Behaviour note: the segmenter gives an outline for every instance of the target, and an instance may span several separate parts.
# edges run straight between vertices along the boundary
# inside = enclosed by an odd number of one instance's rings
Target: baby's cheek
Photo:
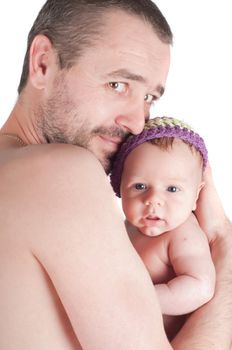
[[[128,221],[134,225],[138,221],[141,216],[141,212],[138,207],[134,202],[135,201],[127,201],[123,203],[123,210],[126,217]]]

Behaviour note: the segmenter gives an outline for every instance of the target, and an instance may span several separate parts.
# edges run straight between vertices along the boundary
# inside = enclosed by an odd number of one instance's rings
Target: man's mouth
[[[114,137],[106,135],[100,135],[100,139],[101,138],[105,141],[113,144],[120,145],[122,143],[122,139],[118,137]]]
[[[122,139],[118,137],[114,137],[106,135],[99,135],[99,138],[102,142],[103,140],[104,147],[106,147],[108,151],[109,150],[114,153],[118,150],[120,146],[123,141]]]

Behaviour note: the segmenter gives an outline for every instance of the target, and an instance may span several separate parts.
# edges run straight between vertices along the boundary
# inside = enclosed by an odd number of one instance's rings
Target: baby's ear
[[[203,180],[199,185],[197,190],[196,197],[194,203],[192,211],[193,209],[193,211],[196,210],[197,202],[197,201],[199,197],[200,192],[205,185],[205,183]]]

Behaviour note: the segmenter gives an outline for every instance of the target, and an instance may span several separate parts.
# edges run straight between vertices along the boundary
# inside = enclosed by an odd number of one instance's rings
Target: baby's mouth
[[[156,215],[149,215],[143,218],[143,225],[146,227],[150,227],[158,225],[156,224],[163,226],[165,224],[165,220],[164,220],[158,216]]]
[[[157,221],[162,220],[162,219],[155,215],[149,215],[144,219]]]
[[[165,220],[159,216],[158,215],[150,214],[146,216],[142,219],[142,225],[145,227],[164,227],[166,224]]]

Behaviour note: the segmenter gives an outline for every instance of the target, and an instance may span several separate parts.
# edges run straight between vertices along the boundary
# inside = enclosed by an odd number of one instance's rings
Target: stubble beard
[[[102,165],[106,173],[109,174],[115,154],[114,152],[109,152],[102,150],[101,155],[98,155],[91,142],[96,136],[105,135],[112,137],[120,137],[122,140],[126,138],[127,134],[117,126],[107,128],[103,127],[97,127],[92,130],[86,119],[79,114],[77,106],[73,104],[73,102],[68,99],[65,93],[61,96],[61,92],[59,90],[54,96],[47,101],[46,105],[40,105],[35,112],[36,118],[36,128],[38,133],[46,143],[58,143],[75,145],[86,149],[93,153]]]

